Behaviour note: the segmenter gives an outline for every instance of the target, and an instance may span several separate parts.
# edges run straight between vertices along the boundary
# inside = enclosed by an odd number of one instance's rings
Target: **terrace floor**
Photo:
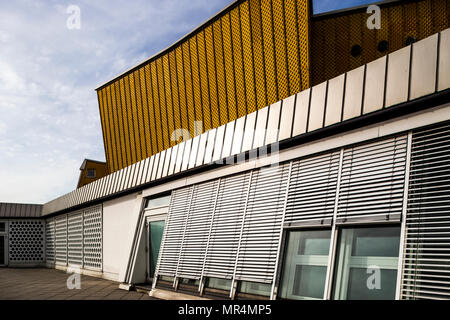
[[[82,275],[80,275],[80,289],[69,289],[67,285],[68,278],[72,275],[59,270],[43,268],[0,268],[0,300],[156,300],[145,293],[132,291],[129,292],[118,288],[119,284],[115,282],[98,278]]]

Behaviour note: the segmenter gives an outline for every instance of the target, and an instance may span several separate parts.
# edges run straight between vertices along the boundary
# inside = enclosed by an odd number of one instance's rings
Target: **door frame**
[[[145,221],[146,251],[145,249],[146,255],[146,279],[148,283],[153,283],[153,274],[150,274],[150,266],[151,262],[150,261],[151,257],[150,236],[150,222],[164,221],[165,227],[167,223],[168,206],[164,206],[166,207],[162,207],[151,209],[145,209]]]
[[[0,232],[0,236],[3,237],[4,237],[4,264],[0,264],[0,267],[7,267],[9,263],[9,253],[8,255],[9,249],[8,232],[9,224],[8,220],[0,220],[0,223],[5,223],[5,230],[4,232]]]

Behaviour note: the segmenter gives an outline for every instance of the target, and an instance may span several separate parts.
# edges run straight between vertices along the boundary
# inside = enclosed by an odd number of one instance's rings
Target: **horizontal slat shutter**
[[[381,141],[345,149],[344,154],[339,196],[337,219],[337,223],[341,223],[365,220],[380,220],[399,221],[401,217],[403,200],[403,194],[405,178],[407,139],[405,135]]]
[[[339,166],[340,152],[334,152],[332,153],[311,158],[293,161],[286,209],[285,226],[298,225],[331,225],[334,210]]]
[[[184,232],[177,276],[185,278],[196,279],[200,279],[202,271],[206,248],[211,222],[219,180],[209,182],[200,184],[194,186],[191,203]]]
[[[216,205],[205,262],[204,276],[231,279],[233,276],[242,221],[249,181],[250,173],[242,174],[231,176],[221,179]]]
[[[276,167],[262,168],[253,172],[247,207],[244,217],[244,225],[238,257],[236,273],[236,279],[260,282],[271,283],[273,279],[274,275],[278,244],[280,240],[280,232],[283,214],[289,170],[289,165],[281,165]]]
[[[79,211],[68,215],[68,265],[72,266],[82,267],[83,252],[83,248],[82,244],[83,238],[83,211]]]
[[[156,272],[157,275],[175,276],[178,263],[181,246],[182,238],[185,226],[186,219],[189,207],[193,187],[187,187],[182,189],[174,190],[172,194],[168,212],[167,222],[165,226]]]
[[[46,246],[45,244],[46,252],[46,262],[49,263],[54,263],[55,261],[55,246],[56,242],[55,225],[55,219],[51,218],[53,219],[47,219],[46,222],[46,226],[45,230],[46,234]]]
[[[55,260],[58,265],[67,265],[67,215],[63,215],[56,218],[55,221],[56,246],[56,256]]]
[[[450,125],[438,127],[413,133],[411,157],[411,163],[407,211],[402,290],[402,298],[409,299],[450,299]]]

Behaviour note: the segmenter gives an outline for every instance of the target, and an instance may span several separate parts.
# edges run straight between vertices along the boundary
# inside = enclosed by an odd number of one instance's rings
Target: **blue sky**
[[[16,0],[0,2],[0,202],[43,203],[74,189],[78,180],[79,168],[84,158],[104,160],[104,152],[97,100],[94,88],[169,45],[229,4],[232,0],[133,0],[129,1],[109,0],[73,0],[69,1],[45,0]],[[78,5],[81,10],[81,30],[69,30],[65,24],[69,16],[66,11],[69,5]],[[320,10],[334,6],[335,0],[314,0]],[[346,4],[359,3],[365,0],[346,0]]]

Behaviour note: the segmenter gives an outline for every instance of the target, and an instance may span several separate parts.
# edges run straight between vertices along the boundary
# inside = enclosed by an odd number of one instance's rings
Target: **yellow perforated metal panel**
[[[236,87],[234,75],[233,54],[231,28],[230,13],[221,18],[222,22],[223,42],[224,55],[225,65],[226,85],[227,93],[227,102],[229,118],[229,122],[238,117],[236,101],[236,94],[235,89]]]
[[[146,88],[147,95],[148,111],[149,122],[150,132],[151,150],[152,150],[151,154],[154,154],[158,152],[157,129],[155,117],[155,112],[152,87],[150,66],[148,63],[144,68]]]
[[[215,55],[214,48],[213,29],[212,24],[205,29],[205,44],[207,64],[207,73],[209,92],[209,100],[211,116],[211,127],[214,128],[220,126],[220,112],[218,102],[218,98],[217,81],[216,74]]]
[[[113,108],[117,110],[116,114],[116,118],[118,129],[118,143],[119,141],[118,149],[120,162],[119,169],[124,167],[127,162],[126,148],[125,145],[124,128],[122,108],[120,101],[120,93],[119,89],[118,82],[115,82],[112,87],[111,94]]]
[[[175,123],[173,105],[173,98],[172,94],[170,77],[169,60],[168,55],[162,56],[163,69],[164,85],[166,101],[165,105],[166,109],[168,129],[168,140],[169,146],[175,145],[175,141],[172,141],[171,136],[175,129]]]
[[[130,148],[131,154],[131,159],[132,163],[136,162],[136,147],[134,130],[133,119],[133,113],[131,103],[130,84],[129,80],[130,76],[128,75],[122,79],[125,90],[127,120],[129,133],[130,146],[132,147]]]
[[[289,83],[287,66],[286,49],[285,23],[284,14],[284,1],[278,1],[274,0],[272,6],[273,14],[273,20],[275,55],[276,72],[275,74],[278,86],[277,101],[279,96],[284,97],[289,96]]]
[[[226,88],[225,69],[224,62],[223,41],[222,24],[220,19],[213,24],[214,34],[215,56],[215,63],[217,72],[218,94],[219,99],[220,121],[220,126],[228,122],[227,94]]]
[[[312,33],[311,40],[311,63],[313,84],[318,84],[326,80],[367,63],[375,59],[406,46],[408,38],[418,41],[442,30],[449,27],[449,14],[450,0],[419,0],[417,1],[400,1],[381,5],[381,29],[367,29],[367,20],[370,15],[366,13],[366,9],[351,10],[344,14],[334,15],[326,15],[322,17],[314,18],[311,27]],[[354,56],[351,53],[353,46],[361,46],[361,53]],[[379,44],[385,40],[388,45],[386,50]]]
[[[142,111],[142,117],[141,126],[144,128],[140,130],[144,132],[144,137],[141,138],[141,140],[144,140],[143,158],[146,158],[152,154],[151,147],[151,142],[150,140],[152,135],[151,135],[149,123],[149,111],[150,109],[147,102],[147,95],[145,75],[144,67],[138,70],[139,77],[141,101]]]
[[[118,169],[163,150],[181,141],[180,136],[175,136],[176,141],[171,141],[171,136],[175,129],[185,128],[193,137],[195,121],[201,121],[203,131],[219,126],[297,92],[309,86],[309,12],[307,0],[240,0],[176,45],[100,88],[98,93],[107,162],[112,172]]]
[[[198,55],[199,75],[201,98],[201,104],[200,106],[203,112],[203,130],[206,131],[211,129],[211,114],[208,82],[208,75],[207,68],[208,66],[206,58],[205,43],[205,36],[204,31],[197,34],[197,47]]]
[[[269,105],[277,101],[278,99],[277,80],[275,68],[275,62],[274,39],[272,19],[272,1],[267,0],[263,0],[261,3],[262,23],[263,35],[263,48],[265,64],[265,73],[267,96],[267,104]]]
[[[245,2],[239,6],[240,12],[240,18],[242,38],[243,66],[243,70],[245,85],[245,96],[247,111],[249,113],[255,112],[257,108],[256,95],[256,90],[254,76],[255,71],[254,70],[252,40],[251,28],[250,19],[250,15],[249,2]]]
[[[245,82],[243,65],[241,32],[240,13],[239,7],[237,7],[230,12],[231,22],[231,30],[234,65],[235,86],[236,102],[237,117],[241,117],[247,114],[246,95],[246,89]]]
[[[142,149],[141,145],[143,141],[141,141],[140,136],[140,132],[139,119],[137,101],[136,94],[136,90],[138,86],[135,81],[136,75],[134,71],[129,77],[130,85],[131,107],[134,134],[135,142],[136,157],[136,161],[140,161],[142,158]]]
[[[173,144],[178,143],[179,136],[176,130],[182,128],[181,121],[178,88],[177,78],[176,65],[176,58],[175,51],[169,52],[169,69],[170,73],[171,89],[173,109],[173,117],[174,121],[175,131],[173,135],[173,140],[174,138]]]

